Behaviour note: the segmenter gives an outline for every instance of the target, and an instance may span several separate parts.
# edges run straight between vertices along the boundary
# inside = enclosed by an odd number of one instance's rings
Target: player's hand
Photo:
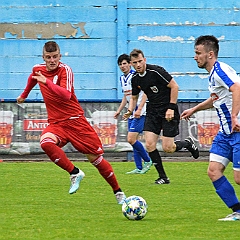
[[[181,115],[180,118],[181,119],[185,119],[187,121],[191,120],[190,119],[190,118],[194,112],[192,108],[186,110],[184,110]]]
[[[22,98],[20,95],[18,98],[17,96],[17,100],[16,98],[18,104],[20,104],[24,102],[25,100],[25,98]]]
[[[117,112],[114,114],[114,118],[117,119],[120,113],[121,112]]]
[[[32,78],[37,80],[37,81],[42,83],[45,84],[46,84],[46,78],[43,74],[42,76],[42,73],[39,71],[34,73],[36,74],[32,76]]]
[[[127,120],[132,114],[132,111],[128,110],[123,116],[123,120]]]
[[[136,118],[140,118],[141,114],[141,110],[139,109],[137,109],[134,114],[135,119]]]
[[[170,120],[174,119],[174,110],[170,109],[169,108],[166,112],[165,117],[167,121],[172,121]]]
[[[236,117],[232,117],[232,132],[240,132],[240,123],[239,125],[237,115]]]

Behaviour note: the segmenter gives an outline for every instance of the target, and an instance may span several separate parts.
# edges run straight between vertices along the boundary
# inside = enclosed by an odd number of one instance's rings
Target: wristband
[[[175,110],[177,106],[177,104],[173,103],[169,103],[168,108],[168,109]]]

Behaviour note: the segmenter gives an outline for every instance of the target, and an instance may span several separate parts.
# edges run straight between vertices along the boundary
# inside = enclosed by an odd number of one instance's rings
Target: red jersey
[[[45,63],[36,65],[33,67],[32,74],[29,76],[27,85],[24,91],[21,95],[21,97],[26,98],[31,90],[38,82],[34,79],[32,77],[36,72],[40,71],[47,79],[47,84],[39,83],[40,88],[46,107],[48,115],[48,119],[49,123],[53,123],[61,121],[84,114],[84,112],[78,101],[74,91],[73,83],[74,79],[72,69],[67,65],[60,62],[56,70],[51,71],[47,71]]]

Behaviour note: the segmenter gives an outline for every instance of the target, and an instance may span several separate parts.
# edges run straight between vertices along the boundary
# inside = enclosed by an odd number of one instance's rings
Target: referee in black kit
[[[199,151],[192,138],[188,137],[182,141],[174,141],[174,137],[179,134],[179,127],[180,117],[177,104],[178,94],[178,85],[171,75],[162,67],[157,65],[151,65],[146,63],[146,59],[143,52],[139,49],[135,49],[130,53],[131,63],[136,71],[132,78],[132,97],[130,101],[128,111],[123,115],[126,120],[131,114],[136,105],[139,93],[142,89],[148,98],[146,119],[144,128],[145,134],[146,148],[153,163],[159,175],[158,179],[154,181],[157,184],[169,184],[170,182],[169,178],[168,178],[163,166],[161,157],[156,147],[161,131],[162,129],[162,147],[164,152],[171,153],[186,148],[196,160],[199,156]]]

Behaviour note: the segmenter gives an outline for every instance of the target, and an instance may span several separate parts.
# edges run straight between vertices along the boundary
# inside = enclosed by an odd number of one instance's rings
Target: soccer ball
[[[122,206],[122,211],[124,216],[129,220],[140,220],[144,218],[147,212],[147,209],[148,207],[146,202],[142,197],[138,196],[131,196],[127,198],[126,199]]]

